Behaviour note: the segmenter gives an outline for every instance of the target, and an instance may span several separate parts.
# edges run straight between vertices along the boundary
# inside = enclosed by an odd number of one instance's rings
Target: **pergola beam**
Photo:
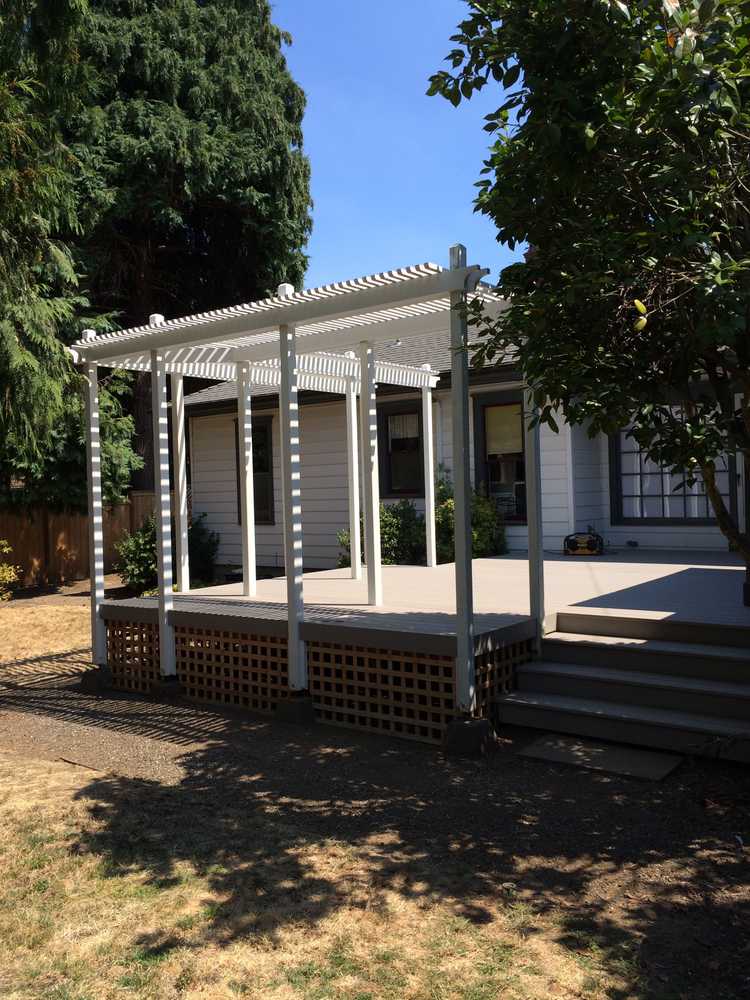
[[[532,390],[526,389],[524,393],[524,410],[523,414],[527,520],[528,542],[530,615],[536,622],[538,639],[544,635],[545,604],[543,534],[541,495],[541,460],[540,427],[538,421],[538,412],[534,404]]]
[[[299,415],[294,328],[286,324],[280,330],[281,362],[282,377],[280,399],[281,433],[284,437],[282,477],[284,486],[283,495],[284,538],[288,620],[288,667],[289,687],[294,692],[305,692],[308,687],[305,649],[301,634],[301,628],[304,617],[303,588],[303,555],[301,489],[300,419]]]
[[[360,416],[362,428],[363,460],[363,489],[365,524],[365,558],[368,588],[368,604],[379,607],[383,602],[380,519],[379,510],[380,501],[378,455],[378,441],[375,366],[372,344],[365,341],[360,344],[360,356],[362,390],[360,396]]]
[[[352,579],[361,579],[362,570],[361,563],[360,502],[359,489],[360,468],[359,455],[359,438],[357,408],[357,392],[352,384],[347,390],[345,403],[346,409],[347,466],[349,521],[350,560]]]
[[[100,608],[104,598],[104,547],[99,398],[98,376],[97,365],[91,364],[86,367],[86,446],[88,470],[88,512],[91,609],[92,661],[99,666],[105,666],[107,661],[106,625],[100,614]]]
[[[183,375],[171,375],[172,399],[172,432],[175,490],[175,535],[177,582],[178,592],[187,593],[190,589],[190,580],[188,536],[187,449]]]
[[[158,622],[161,677],[171,680],[176,680],[174,632],[169,617],[173,607],[173,566],[172,562],[168,411],[167,398],[167,377],[158,351],[154,350],[152,354],[152,368],[151,377],[154,448],[154,466],[156,509],[158,585]]]
[[[124,354],[123,347],[132,346],[137,354],[147,348],[167,352],[171,349],[221,343],[253,336],[266,339],[267,357],[273,356],[279,348],[279,328],[325,322],[346,321],[385,308],[403,308],[445,297],[458,290],[464,291],[470,284],[476,285],[487,272],[479,267],[445,270],[432,265],[421,266],[294,294],[288,297],[279,296],[259,302],[163,323],[156,329],[144,326],[101,336],[92,341],[73,345],[75,351],[85,352],[85,360],[103,363]]]
[[[456,686],[457,708],[468,716],[473,714],[476,704],[473,604],[471,506],[469,403],[468,378],[468,342],[465,296],[460,290],[453,293],[450,322],[452,361],[452,382],[451,387],[452,405],[454,502],[455,529],[454,533],[457,649],[456,666]],[[450,249],[451,266],[461,271],[466,259],[466,248],[460,244]]]
[[[256,541],[254,482],[251,399],[252,384],[246,366],[240,366],[238,385],[238,431],[240,464],[239,473],[240,485],[242,558],[243,578],[243,596],[254,597],[257,589]]]

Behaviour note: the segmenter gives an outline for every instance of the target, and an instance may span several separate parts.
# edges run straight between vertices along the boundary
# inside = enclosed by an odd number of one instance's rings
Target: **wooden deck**
[[[545,564],[546,613],[570,610],[593,615],[607,614],[658,620],[670,619],[698,623],[750,627],[750,610],[741,605],[740,591],[744,568],[738,558],[727,553],[624,552],[598,558],[546,557]],[[451,654],[455,648],[454,566],[448,564],[437,567],[384,566],[384,605],[375,609],[366,605],[366,583],[352,580],[346,570],[338,569],[304,574],[305,618],[303,638],[330,641],[388,642],[390,648]],[[175,595],[174,624],[211,620],[247,631],[262,629],[268,634],[285,635],[286,607],[285,578],[259,580],[256,599],[243,598],[240,584],[226,584]],[[527,564],[522,556],[474,560],[475,634],[479,637],[521,638],[534,632],[529,616]],[[103,616],[110,620],[124,620],[135,612],[144,621],[156,621],[156,598],[105,602]]]

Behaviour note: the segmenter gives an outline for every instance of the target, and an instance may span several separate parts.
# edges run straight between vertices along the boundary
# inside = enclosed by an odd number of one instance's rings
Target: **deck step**
[[[744,721],[750,726],[750,683],[735,683],[713,679],[679,676],[642,670],[595,666],[576,663],[564,663],[541,660],[520,666],[517,673],[518,689],[522,692],[544,693],[572,697],[607,701]]]
[[[726,759],[750,762],[750,723],[718,717],[597,699],[571,697],[554,694],[519,691],[501,698],[495,706],[499,723],[572,734],[699,755],[720,756]]]
[[[571,663],[591,666],[632,670],[733,683],[750,683],[750,649],[706,644],[673,642],[653,639],[629,638],[613,635],[596,635],[557,631],[546,635],[542,644],[542,655],[547,659],[560,663]]]
[[[570,608],[557,612],[557,631],[591,635],[703,644],[750,649],[750,626],[734,623],[708,623],[678,619],[674,617],[659,618],[626,614],[612,614]]]

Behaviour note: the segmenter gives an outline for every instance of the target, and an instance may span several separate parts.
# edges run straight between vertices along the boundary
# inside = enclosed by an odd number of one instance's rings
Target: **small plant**
[[[116,550],[118,558],[115,567],[129,590],[139,595],[155,588],[158,582],[157,560],[156,517],[152,515],[145,520],[140,528],[131,533],[126,533],[122,539],[116,546]]]
[[[5,559],[4,557],[12,554],[12,548],[6,540],[0,538],[0,601],[8,601],[12,596],[13,592],[19,584],[20,580],[20,569]]]
[[[135,594],[142,595],[154,590],[158,585],[157,540],[155,515],[151,515],[137,531],[126,534],[116,547],[118,558],[115,568],[121,575],[126,586]],[[206,527],[205,513],[190,521],[188,532],[188,543],[191,577],[191,584],[213,582],[215,561],[219,545],[219,535]]]

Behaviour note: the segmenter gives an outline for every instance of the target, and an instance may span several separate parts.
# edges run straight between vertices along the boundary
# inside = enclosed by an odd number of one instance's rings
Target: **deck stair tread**
[[[657,688],[673,691],[688,691],[695,694],[750,700],[750,683],[739,683],[726,681],[679,676],[635,670],[564,663],[556,663],[550,660],[537,660],[517,668],[520,674],[527,676],[541,675],[545,676],[554,675],[563,678]]]
[[[497,704],[501,711],[504,706],[527,708],[635,723],[714,736],[750,738],[750,721],[739,720],[609,701],[532,692],[515,692],[502,698]],[[552,720],[547,728],[555,729]]]
[[[717,657],[750,664],[750,649],[737,647],[653,639],[640,639],[611,635],[600,635],[558,631],[545,634],[544,643],[568,643],[592,648],[599,647],[603,649],[615,647],[620,651],[627,651],[649,653],[673,653],[686,656]]]

